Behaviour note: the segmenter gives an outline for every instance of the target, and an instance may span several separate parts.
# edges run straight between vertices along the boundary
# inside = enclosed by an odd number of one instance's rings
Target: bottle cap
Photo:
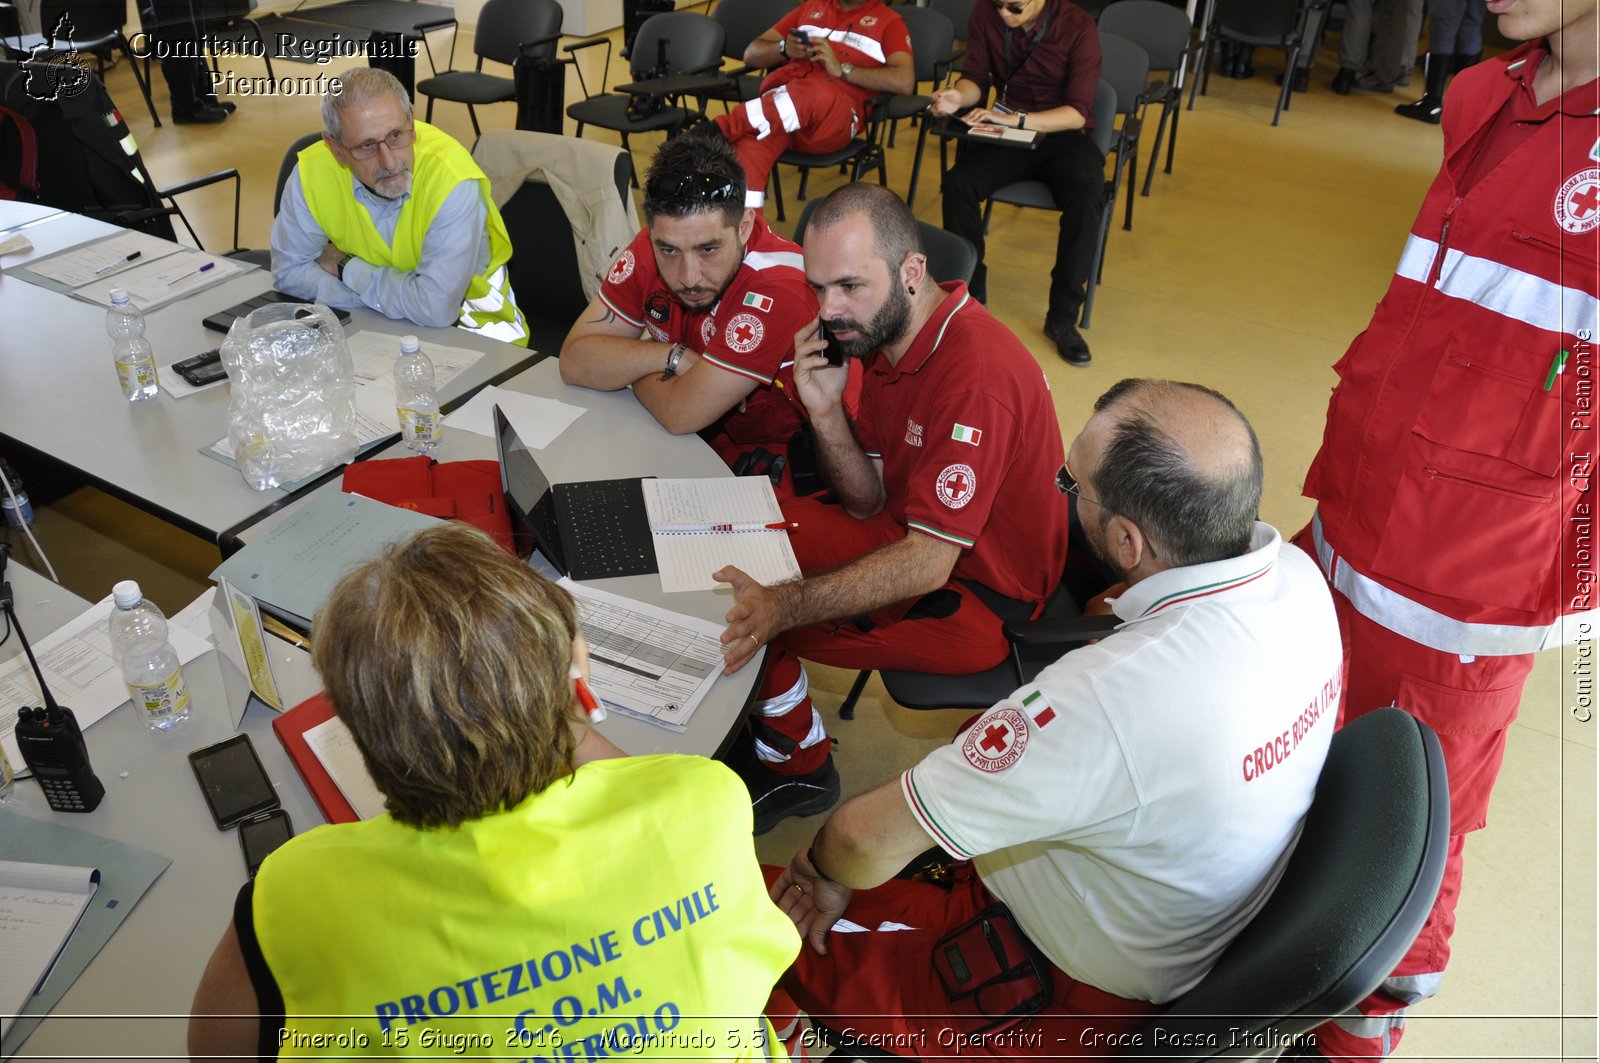
[[[402,354],[412,354],[420,351],[420,341],[418,337],[414,335],[401,336],[401,345],[400,349]]]
[[[113,598],[117,607],[123,609],[130,609],[139,605],[142,600],[142,594],[139,584],[132,580],[123,580],[113,586]]]
[[[117,306],[126,305],[129,301],[128,293],[124,289],[118,288],[112,288],[109,293],[112,304]]]

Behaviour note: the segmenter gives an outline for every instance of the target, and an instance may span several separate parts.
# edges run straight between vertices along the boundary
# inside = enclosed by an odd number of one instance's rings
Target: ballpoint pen
[[[215,268],[216,262],[207,262],[190,273],[186,273],[170,281],[168,286],[174,286],[185,281],[198,274],[202,274]]]
[[[798,523],[790,521],[778,521],[774,522],[739,522],[708,524],[657,525],[651,530],[660,533],[728,533],[767,530],[798,530]]]
[[[142,251],[133,251],[122,258],[109,263],[95,270],[93,274],[97,276],[117,268],[125,263],[134,261],[142,257]]]
[[[591,723],[599,723],[606,719],[607,714],[605,709],[588,686],[576,664],[571,667],[570,675],[573,681],[577,697],[585,711]]]

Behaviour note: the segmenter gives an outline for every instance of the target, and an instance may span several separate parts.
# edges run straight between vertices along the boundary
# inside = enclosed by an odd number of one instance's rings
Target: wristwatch
[[[663,373],[659,379],[664,382],[668,381],[675,377],[677,368],[685,349],[683,343],[674,343],[668,352]]]
[[[853,64],[846,62],[841,64],[841,79],[848,82],[855,69]]]
[[[350,253],[345,253],[338,259],[336,270],[336,275],[342,282],[344,269],[347,265],[355,256]]]
[[[1018,119],[1019,119],[1017,127],[1020,130],[1025,128],[1026,122],[1028,116],[1026,112],[1018,112]]]
[[[780,37],[777,43],[777,49],[781,55],[786,56],[786,37]]]

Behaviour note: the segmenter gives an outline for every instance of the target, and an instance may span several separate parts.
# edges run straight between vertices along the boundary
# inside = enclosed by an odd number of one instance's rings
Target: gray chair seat
[[[626,96],[614,95],[596,96],[567,107],[567,115],[582,125],[595,125],[612,130],[631,134],[657,131],[676,128],[685,122],[689,112],[686,108],[665,106],[646,119],[630,118],[627,114],[629,100]]]
[[[510,101],[515,99],[515,85],[513,79],[496,76],[476,71],[451,71],[418,83],[417,91],[424,95],[448,99],[454,102],[476,105]]]

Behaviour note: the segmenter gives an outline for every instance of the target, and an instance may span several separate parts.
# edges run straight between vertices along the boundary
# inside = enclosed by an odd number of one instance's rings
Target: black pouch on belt
[[[978,1025],[963,1032],[970,1034],[986,1034],[1005,1030],[1040,1012],[1053,998],[1052,968],[1016,925],[1009,910],[998,902],[984,909],[974,920],[941,939],[934,948],[932,963],[948,995],[953,1015],[978,1019]]]

